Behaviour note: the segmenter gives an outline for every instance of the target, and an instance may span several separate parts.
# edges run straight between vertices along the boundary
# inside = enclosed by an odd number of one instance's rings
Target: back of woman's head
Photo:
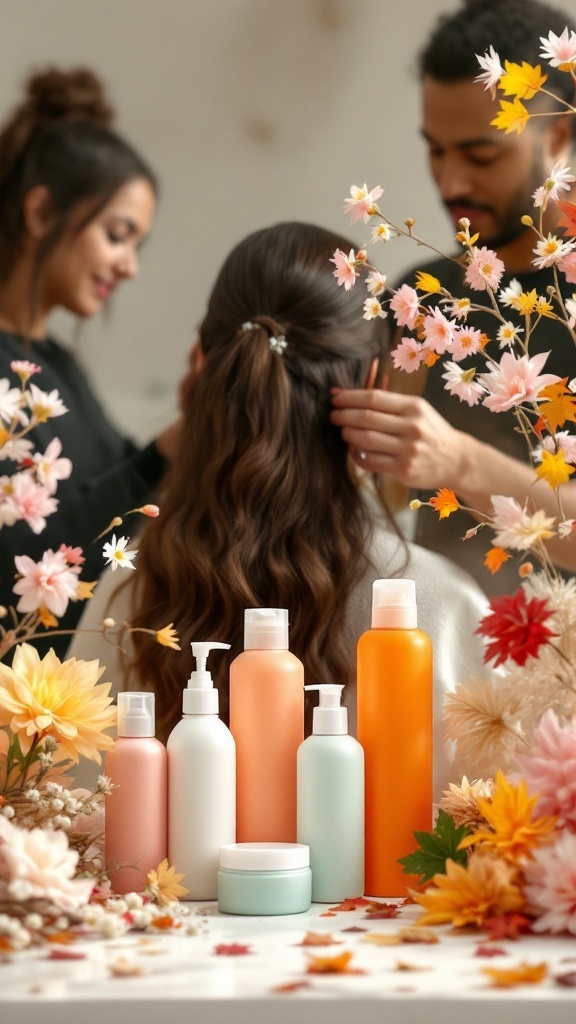
[[[70,71],[50,68],[31,76],[27,82],[25,98],[0,129],[0,285],[9,276],[20,254],[25,236],[24,200],[28,192],[36,186],[44,186],[49,196],[52,227],[44,239],[38,258],[39,265],[58,241],[81,206],[85,205],[81,222],[74,226],[79,230],[102,209],[122,185],[136,178],[146,178],[156,190],[155,177],[140,156],[110,128],[113,114],[102,85],[94,73],[82,68]]]
[[[159,694],[159,721],[164,730],[180,715],[180,694],[189,666],[188,643],[200,639],[221,639],[232,643],[231,658],[242,649],[243,608],[256,606],[289,608],[292,650],[304,661],[310,681],[345,682],[351,678],[354,651],[345,650],[341,634],[348,596],[365,569],[362,557],[369,531],[369,516],[355,477],[348,469],[346,446],[329,418],[331,387],[361,387],[385,349],[384,321],[362,319],[364,296],[358,288],[347,292],[335,284],[329,260],[336,247],[350,249],[351,242],[313,225],[289,223],[256,232],[233,249],[217,277],[199,333],[204,363],[190,392],[181,449],[166,487],[160,519],[148,528],[140,546],[136,605],[138,625],[157,628],[174,621],[185,651],[180,655],[161,649],[136,632],[138,682],[155,688]],[[228,659],[219,657],[218,683],[225,702]]]

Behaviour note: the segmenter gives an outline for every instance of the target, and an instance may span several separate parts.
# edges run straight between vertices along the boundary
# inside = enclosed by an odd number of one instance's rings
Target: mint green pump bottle
[[[357,740],[348,735],[348,712],[341,704],[342,685],[316,684],[304,688],[320,690],[320,703],[313,713],[313,732],[299,747],[297,757],[297,841],[310,847],[310,864],[312,871],[312,901],[330,903],[364,895],[364,752]]]

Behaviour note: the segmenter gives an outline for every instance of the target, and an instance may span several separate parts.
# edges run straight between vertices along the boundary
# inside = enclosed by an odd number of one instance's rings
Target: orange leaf
[[[569,420],[576,423],[576,397],[566,386],[567,377],[560,382],[548,386],[539,393],[539,398],[545,398],[550,400],[539,405],[540,416],[546,419],[552,434],[556,433],[559,427]]]
[[[354,955],[351,951],[344,951],[338,955],[330,957],[315,957],[309,956],[306,968],[306,973],[335,974],[363,974],[366,972],[357,968],[351,968],[349,964]]]
[[[492,547],[487,553],[484,560],[484,564],[490,571],[493,576],[496,573],[505,561],[507,561],[510,557],[510,556],[503,547]]]
[[[48,934],[45,937],[48,942],[61,945],[67,945],[75,941],[77,937],[75,934],[69,931],[61,931]]]
[[[447,517],[454,512],[460,507],[459,503],[453,490],[446,488],[440,488],[435,496],[430,499],[429,504],[434,510],[438,512],[440,519]]]
[[[300,942],[294,944],[298,946],[323,946],[335,944],[341,944],[341,940],[337,940],[329,933],[319,933],[311,931],[308,931]]]
[[[230,955],[232,956],[248,954],[252,952],[250,944],[230,943],[228,944],[222,943],[214,947],[214,953],[217,955]]]
[[[181,923],[171,916],[169,915],[163,915],[163,916],[155,918],[151,921],[151,926],[159,930],[164,930],[172,928],[178,928],[182,927]]]
[[[357,897],[355,898],[346,898],[338,905],[330,908],[330,912],[347,912],[352,911],[360,907],[374,906],[374,901],[367,900],[363,897]]]
[[[423,361],[425,365],[429,368],[433,367],[440,357],[438,354],[431,350],[428,350],[427,354]]]
[[[281,984],[273,987],[271,991],[275,993],[289,993],[303,989],[307,989],[311,988],[310,982],[302,980]]]
[[[565,227],[565,235],[570,236],[576,235],[576,204],[568,201],[561,201],[556,204],[562,215],[558,222],[559,226]]]
[[[494,987],[512,987],[525,984],[538,984],[546,978],[547,974],[547,964],[544,962],[537,964],[531,965],[522,961],[517,967],[508,969],[492,968],[483,968],[483,973],[489,977]]]
[[[58,621],[53,614],[48,611],[43,605],[38,610],[38,614],[40,622],[47,629],[56,628],[58,625]]]

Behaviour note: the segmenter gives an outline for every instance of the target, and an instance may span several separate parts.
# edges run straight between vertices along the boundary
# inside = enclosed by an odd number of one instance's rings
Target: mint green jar
[[[224,844],[220,849],[220,868],[218,874],[218,908],[220,912],[249,916],[282,915],[302,913],[310,909],[312,881],[309,846],[301,844],[265,843]]]

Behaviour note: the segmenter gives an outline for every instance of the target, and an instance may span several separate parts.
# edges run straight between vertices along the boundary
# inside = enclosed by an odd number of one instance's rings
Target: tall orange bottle
[[[245,650],[230,665],[230,728],[236,744],[237,816],[236,820],[237,842],[272,842],[295,843],[297,830],[296,801],[297,779],[297,751],[304,738],[304,669],[302,664],[288,649],[288,611],[284,609],[255,609],[245,610]]]
[[[375,580],[373,587],[372,628],[360,637],[357,650],[357,737],[365,752],[366,871],[366,894],[396,898],[405,895],[407,885],[416,884],[416,879],[404,874],[398,859],[413,851],[416,845],[413,835],[415,830],[431,831],[432,824],[433,657],[431,639],[417,627],[415,582],[407,579]]]

